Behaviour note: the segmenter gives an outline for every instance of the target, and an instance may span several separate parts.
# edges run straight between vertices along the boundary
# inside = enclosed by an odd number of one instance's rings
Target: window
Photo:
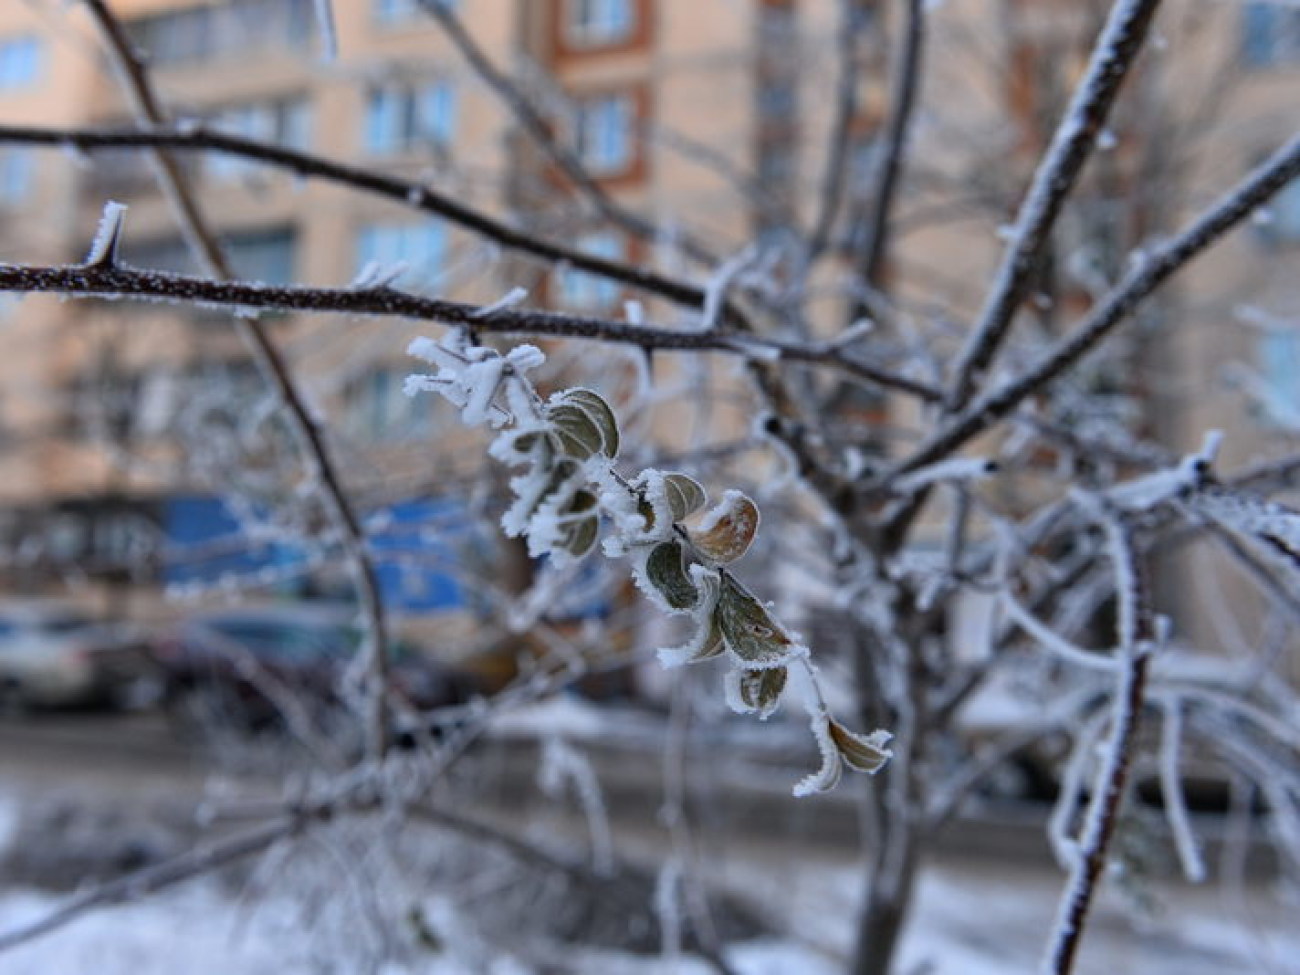
[[[373,89],[370,93],[366,110],[364,140],[366,150],[374,155],[409,151],[424,146],[446,147],[451,142],[456,124],[456,94],[454,86],[447,80],[419,83],[395,82]]]
[[[618,283],[599,276],[579,271],[567,270],[560,273],[559,298],[563,304],[576,310],[593,311],[608,310],[616,304],[622,292]],[[620,236],[611,233],[587,234],[578,240],[578,249],[586,253],[612,259],[624,259],[627,255],[624,241]]]
[[[23,203],[31,191],[33,180],[33,169],[31,155],[25,151],[0,149],[0,205],[11,206]]]
[[[42,70],[43,52],[39,39],[29,36],[0,39],[0,91],[27,87],[37,83]]]
[[[301,49],[309,46],[316,34],[312,0],[229,0],[221,5],[201,6],[168,12],[139,19],[128,25],[128,34],[154,65],[191,66],[220,59],[245,57],[272,49]]]
[[[1252,0],[1242,7],[1242,39],[1243,53],[1246,63],[1253,67],[1270,67],[1285,63],[1300,64],[1300,7],[1278,0]]]
[[[578,102],[575,113],[575,149],[580,160],[595,175],[624,172],[631,164],[634,157],[634,130],[635,109],[631,96],[625,93],[600,95],[583,99]]]
[[[386,441],[392,441],[417,438],[427,433],[432,399],[423,395],[412,397],[404,393],[405,378],[411,371],[410,367],[383,365],[366,374],[355,384],[351,397],[352,426],[357,436]]]
[[[422,10],[418,0],[372,0],[372,15],[375,22],[383,26],[403,24],[426,15]],[[439,5],[454,10],[459,6],[457,0],[438,0]]]
[[[612,45],[630,39],[637,27],[634,0],[566,0],[564,11],[564,24],[566,39],[575,46],[591,47]]]
[[[439,224],[430,222],[393,224],[371,224],[362,227],[357,238],[356,267],[359,276],[365,275],[367,267],[373,267],[382,273],[400,265],[405,265],[405,269],[393,281],[400,286],[416,291],[426,290],[435,284],[444,262],[446,245],[444,228]]]
[[[211,119],[213,127],[229,134],[297,149],[310,148],[311,111],[309,102],[304,98],[292,98],[228,108]],[[236,181],[259,169],[257,164],[237,157],[214,153],[206,157],[205,166],[209,176],[220,181]]]

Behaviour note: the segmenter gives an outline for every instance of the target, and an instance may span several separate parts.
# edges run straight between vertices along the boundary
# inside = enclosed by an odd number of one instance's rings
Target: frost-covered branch
[[[827,367],[855,378],[934,403],[940,394],[934,387],[875,365],[841,349],[754,336],[739,344],[731,333],[703,333],[623,323],[606,319],[510,307],[483,318],[479,305],[420,296],[386,287],[359,288],[314,288],[225,281],[125,267],[28,266],[0,264],[0,292],[50,292],[91,297],[159,299],[177,304],[228,308],[238,312],[257,309],[319,313],[338,313],[422,320],[470,327],[480,334],[504,334],[579,339],[637,346],[646,350],[715,352],[738,356],[752,356],[758,349],[779,359]]]
[[[1068,975],[1071,971],[1096,890],[1107,862],[1111,840],[1117,828],[1144,703],[1149,662],[1157,631],[1149,600],[1149,594],[1130,529],[1111,512],[1103,515],[1115,577],[1116,594],[1119,605],[1117,633],[1119,640],[1118,669],[1110,731],[1085,818],[1078,850],[1061,900],[1043,969],[1052,975]]]
[[[921,444],[914,453],[881,476],[887,480],[945,458],[1010,413],[1026,399],[1047,387],[1092,351],[1154,291],[1270,199],[1300,173],[1300,136],[1295,136],[1171,240],[1133,258],[1126,274],[1067,335],[1058,340],[1032,365],[1008,382],[979,396]]]
[[[685,474],[647,469],[628,479],[616,469],[622,438],[615,413],[601,395],[584,388],[562,389],[544,401],[527,375],[545,361],[541,351],[530,345],[519,345],[506,354],[472,343],[462,329],[442,341],[416,340],[409,351],[437,368],[436,373],[408,377],[407,395],[436,392],[460,409],[464,423],[501,431],[488,450],[498,461],[523,471],[509,481],[514,500],[501,519],[505,534],[526,539],[530,555],[561,567],[592,552],[606,531],[601,548],[608,558],[628,558],[636,586],[664,613],[689,617],[692,631],[683,645],[658,651],[662,664],[672,667],[725,659],[724,696],[733,710],[766,718],[780,705],[793,666],[801,672],[812,729],[822,757],[821,768],[795,785],[796,796],[826,791],[837,785],[842,766],[873,773],[887,762],[889,733],[855,734],[831,715],[806,648],[730,570],[747,553],[757,533],[760,515],[757,505],[740,491],[730,490],[708,512],[705,488]]]
[[[973,386],[994,357],[1031,285],[1032,276],[1057,221],[1095,144],[1124,80],[1141,49],[1160,0],[1118,0],[1097,40],[1085,75],[1078,84],[1069,105],[1038,168],[1020,210],[1011,239],[976,324],[956,364],[949,407],[957,411],[966,404]]]

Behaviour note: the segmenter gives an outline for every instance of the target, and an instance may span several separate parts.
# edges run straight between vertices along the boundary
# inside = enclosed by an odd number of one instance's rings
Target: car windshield
[[[208,624],[212,629],[260,657],[300,661],[341,656],[350,652],[355,644],[348,627],[299,621],[261,620],[220,620]]]
[[[88,617],[71,613],[43,618],[38,621],[35,628],[44,632],[56,634],[64,634],[93,625],[95,621]]]

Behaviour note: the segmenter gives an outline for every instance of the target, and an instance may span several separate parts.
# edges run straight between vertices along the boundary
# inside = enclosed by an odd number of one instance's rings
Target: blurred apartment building
[[[810,220],[825,175],[843,4],[832,0],[453,0],[459,16],[487,57],[515,78],[608,195],[664,228],[651,242],[611,228],[578,201],[416,0],[332,0],[338,53],[329,55],[313,0],[113,0],[174,116],[421,180],[487,212],[597,252],[692,273],[675,244],[686,234],[726,256]],[[222,313],[36,296],[0,306],[5,351],[0,376],[0,523],[9,589],[41,590],[74,574],[155,583],[266,569],[297,557],[272,536],[255,555],[219,544],[240,523],[224,488],[253,499],[287,478],[253,370]],[[1104,5],[1042,0],[951,0],[932,9],[928,64],[888,285],[903,299],[941,315],[970,314],[1000,251],[996,228],[1007,221],[1084,58]],[[1084,191],[1095,205],[1078,208],[1063,225],[1056,292],[1036,324],[1049,333],[1085,304],[1133,243],[1171,226],[1294,129],[1300,62],[1300,11],[1283,3],[1183,3],[1144,62]],[[359,194],[226,157],[185,155],[185,166],[241,277],[342,287],[370,262],[408,264],[398,285],[488,303],[518,284],[554,307],[619,312],[625,295],[606,283],[504,254],[459,228]],[[1300,186],[1160,313],[1194,313],[1212,327],[1151,349],[1138,343],[1114,380],[1153,406],[1141,423],[1181,448],[1205,425],[1231,426],[1245,397],[1275,433],[1300,414],[1299,288],[1284,269],[1300,241]],[[281,318],[268,325],[330,427],[333,447],[362,507],[412,521],[436,515],[438,492],[476,462],[431,433],[428,400],[403,397],[407,341],[424,329],[386,321]],[[134,265],[194,271],[144,155],[0,149],[0,261],[70,263],[83,257],[106,199],[129,204],[122,257]],[[0,6],[0,121],[58,126],[129,123],[130,111],[78,6],[31,0]],[[863,37],[857,113],[848,125],[848,195],[861,194],[876,162],[899,4],[853,0]],[[408,604],[431,609],[458,598],[434,573]],[[1240,359],[1259,382],[1249,397],[1219,374],[1225,362]],[[1243,419],[1229,450],[1238,459],[1260,443]]]

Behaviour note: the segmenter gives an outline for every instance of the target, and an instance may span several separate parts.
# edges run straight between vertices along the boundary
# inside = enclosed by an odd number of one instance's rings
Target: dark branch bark
[[[473,328],[478,333],[550,336],[633,345],[655,351],[708,351],[761,358],[769,356],[831,368],[854,378],[936,403],[941,394],[936,388],[857,359],[837,347],[797,344],[724,332],[685,332],[551,312],[509,308],[485,316],[481,307],[466,303],[423,297],[386,288],[332,289],[231,282],[124,267],[76,266],[43,267],[0,264],[0,292],[53,292],[78,296],[154,298],[178,303],[224,307],[245,312],[256,309],[352,314],[407,318]]]
[[[1076,89],[1049,147],[1040,163],[1016,221],[1014,233],[970,339],[957,362],[949,406],[954,411],[965,405],[975,384],[995,356],[1031,286],[1035,272],[1055,224],[1094,146],[1123,82],[1143,44],[1160,0],[1120,0],[1115,6],[1095,46],[1087,73]]]

